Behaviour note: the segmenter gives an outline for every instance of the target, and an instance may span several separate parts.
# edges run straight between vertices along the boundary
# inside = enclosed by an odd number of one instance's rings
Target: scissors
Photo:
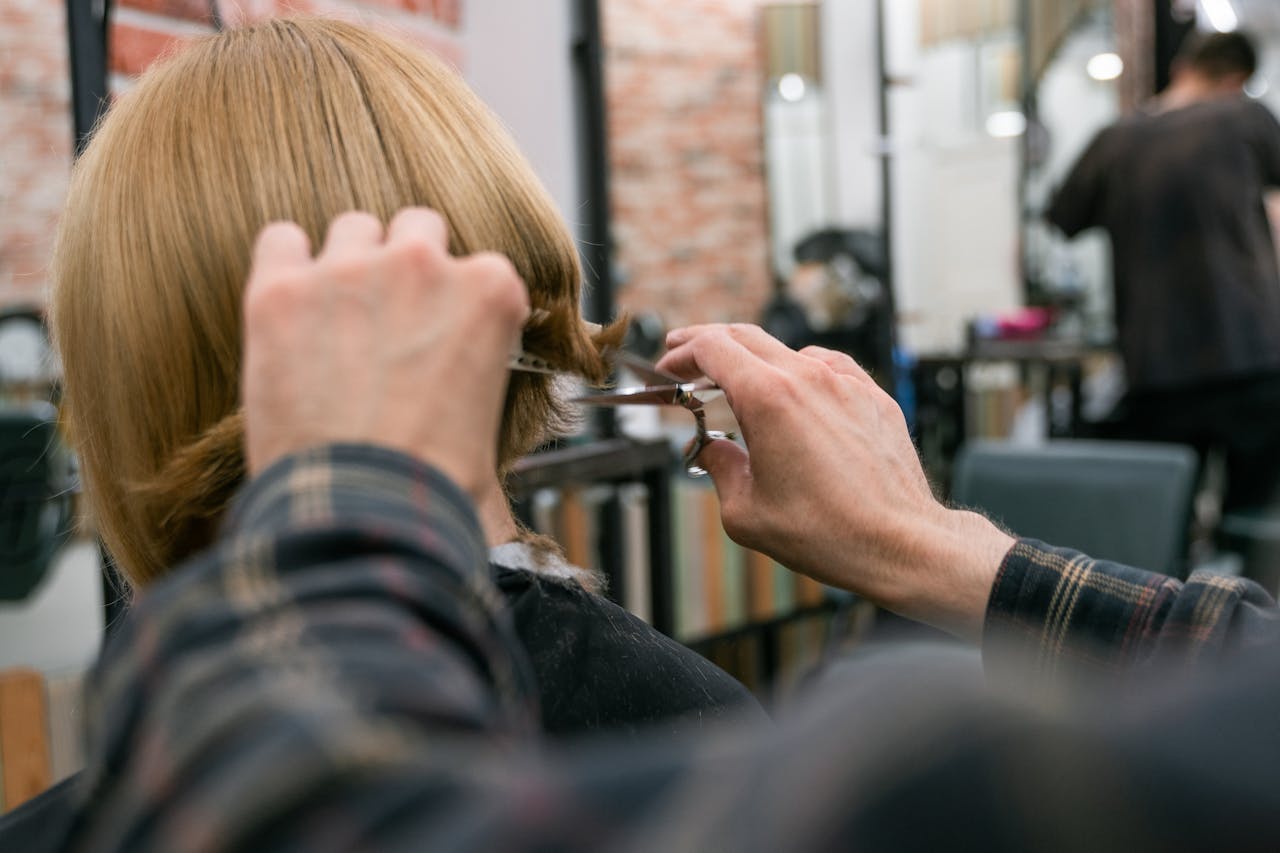
[[[701,477],[707,474],[695,461],[705,447],[714,440],[735,438],[735,434],[707,429],[704,402],[697,394],[721,390],[710,379],[683,383],[679,378],[658,370],[651,362],[622,350],[614,350],[609,354],[615,364],[628,368],[648,384],[583,395],[571,401],[584,405],[616,407],[626,405],[660,405],[684,408],[694,415],[697,435],[683,457],[683,463],[690,476]],[[541,359],[520,350],[512,354],[509,364],[511,370],[559,375],[564,373]]]

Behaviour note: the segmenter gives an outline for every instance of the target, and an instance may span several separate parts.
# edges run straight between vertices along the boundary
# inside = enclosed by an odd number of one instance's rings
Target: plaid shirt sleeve
[[[343,849],[399,806],[395,777],[457,761],[462,744],[482,733],[498,752],[504,743],[524,740],[536,727],[536,694],[499,594],[490,582],[483,539],[469,499],[441,474],[395,452],[360,446],[334,446],[288,458],[260,476],[242,494],[219,546],[146,591],[106,651],[89,684],[92,758],[81,789],[87,806],[76,834],[83,849],[252,850],[256,844],[282,849]],[[307,801],[314,823],[272,836],[274,820]],[[364,773],[390,773],[387,800],[362,802],[382,786],[360,787]],[[359,794],[341,807],[343,786],[334,779],[347,780]],[[461,771],[450,778],[454,790],[473,781]]]
[[[1274,808],[1259,809],[1251,823],[1231,808],[1202,808],[1220,790],[1200,762],[1172,774],[1165,759],[1171,721],[1111,736],[1033,720],[983,701],[972,678],[940,702],[939,686],[957,678],[953,660],[925,671],[907,661],[893,679],[851,680],[850,694],[814,701],[796,724],[764,737],[758,729],[627,744],[576,744],[567,753],[537,740],[532,684],[504,610],[488,578],[481,532],[466,497],[438,473],[396,453],[365,447],[329,447],[282,461],[248,487],[219,546],[147,591],[98,663],[90,683],[91,752],[68,849],[89,851],[586,850],[1039,850],[1080,836],[1082,820],[1125,838],[1190,838],[1176,821],[1189,821],[1223,850],[1274,822]],[[1058,625],[1064,646],[1100,627],[1104,612],[1131,614],[1144,625],[1125,644],[1129,657],[1164,632],[1202,650],[1239,615],[1252,590],[1188,593],[1164,582],[1023,542],[1005,565],[991,607],[1034,635]],[[1150,784],[1129,785],[1120,799],[1100,782],[1145,769],[1160,768]],[[1274,701],[1244,701],[1268,730],[1274,727]],[[1257,727],[1236,723],[1225,734],[1248,744]],[[1116,600],[1089,603],[1087,591],[1101,586]],[[1268,689],[1276,680],[1251,678],[1247,686]]]
[[[989,600],[984,641],[984,658],[990,671],[1013,673],[1048,684],[1065,675],[1129,671],[1154,663],[1186,668],[1217,664],[1228,654],[1280,640],[1280,614],[1272,597],[1257,584],[1241,578],[1196,571],[1186,581],[1088,557],[1080,553],[1023,539],[1011,550],[999,572]]]

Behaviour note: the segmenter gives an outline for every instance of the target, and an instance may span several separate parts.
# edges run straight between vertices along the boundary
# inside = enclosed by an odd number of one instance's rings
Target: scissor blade
[[[586,395],[573,399],[572,402],[589,405],[606,406],[635,405],[677,405],[676,398],[680,390],[678,383],[672,385],[625,388],[610,392]]]
[[[649,384],[656,386],[679,385],[682,381],[677,377],[658,370],[651,362],[624,350],[616,350],[612,355],[617,364],[627,368]]]

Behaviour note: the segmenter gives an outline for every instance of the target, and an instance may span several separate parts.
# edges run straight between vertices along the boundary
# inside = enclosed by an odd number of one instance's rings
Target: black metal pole
[[[877,354],[882,369],[877,378],[882,387],[892,393],[894,385],[894,343],[896,327],[895,267],[894,258],[893,149],[890,104],[890,88],[893,83],[889,70],[886,39],[887,21],[886,0],[877,0],[876,55],[878,74],[878,114],[880,146],[882,240],[884,248],[884,263],[883,284],[885,292],[885,308],[878,335]]]
[[[661,466],[647,470],[643,478],[648,495],[648,526],[650,621],[653,627],[665,635],[674,636],[676,626],[676,601],[674,573],[671,491],[673,486],[670,470]]]
[[[82,152],[97,121],[108,106],[108,38],[111,0],[67,0],[66,4],[71,80],[74,155],[78,157]]]
[[[1180,20],[1174,13],[1174,4],[1169,0],[1153,0],[1154,28],[1154,60],[1155,66],[1154,91],[1146,94],[1153,95],[1164,90],[1172,82],[1173,65],[1186,38],[1195,28],[1195,15],[1189,15]]]
[[[585,271],[584,315],[596,323],[607,324],[614,318],[615,308],[611,247],[609,165],[603,35],[599,0],[575,0],[575,29],[572,50],[578,118],[577,127],[580,192],[586,216],[581,235],[582,253]],[[601,570],[609,580],[611,597],[625,607],[625,535],[621,502],[616,490],[599,507],[597,543]],[[616,416],[612,409],[604,408],[596,413],[594,423],[600,438],[612,438],[618,434]]]
[[[611,267],[610,200],[604,53],[599,0],[574,0],[576,24],[573,45],[576,92],[579,118],[577,125],[580,192],[586,215],[581,235],[583,256],[586,267],[587,289],[583,311],[589,320],[600,323],[609,323],[615,312],[614,286]]]
[[[1026,121],[1026,129],[1021,140],[1021,160],[1019,168],[1016,205],[1019,213],[1018,254],[1019,271],[1024,297],[1028,304],[1033,304],[1029,250],[1027,238],[1029,226],[1040,213],[1029,209],[1027,202],[1030,177],[1031,146],[1035,144],[1038,125],[1038,106],[1035,89],[1035,74],[1031,52],[1033,33],[1033,9],[1032,0],[1020,0],[1018,9],[1020,30],[1022,35],[1022,50],[1019,73],[1021,107]]]
[[[78,158],[85,148],[92,132],[108,105],[108,58],[111,0],[67,0],[66,5],[70,68],[73,139],[73,156]],[[105,547],[99,541],[104,620],[103,641],[121,620],[128,603],[128,588],[119,575]]]

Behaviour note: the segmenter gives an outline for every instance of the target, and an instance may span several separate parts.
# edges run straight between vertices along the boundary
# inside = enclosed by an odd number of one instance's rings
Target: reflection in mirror
[[[759,17],[760,54],[764,63],[762,109],[772,268],[778,288],[761,319],[766,329],[793,347],[816,345],[847,352],[882,381],[889,382],[892,353],[892,320],[882,237],[877,230],[836,226],[836,185],[831,138],[831,118],[821,45],[822,3],[805,2],[762,5]]]
[[[891,118],[888,139],[893,162],[894,293],[900,310],[901,340],[921,354],[953,353],[965,346],[966,326],[974,317],[1010,311],[1018,306],[1020,286],[1016,258],[1018,153],[1025,122],[1020,105],[1022,52],[1018,29],[1018,4],[1009,0],[886,0],[887,74]]]
[[[1071,331],[1091,339],[1110,340],[1112,295],[1109,241],[1099,230],[1069,241],[1043,218],[1052,195],[1096,134],[1120,116],[1119,81],[1126,69],[1117,47],[1110,2],[1095,2],[1070,22],[1051,54],[1041,52],[1031,64],[1033,90],[1027,100],[1031,130],[1026,141],[1023,198],[1025,221],[1023,250],[1028,302],[1062,308],[1075,317],[1078,328]],[[1032,45],[1049,38],[1047,31],[1032,21]]]
[[[828,148],[826,96],[822,81],[819,36],[820,3],[791,3],[765,6],[761,11],[760,28],[765,65],[765,82],[762,108],[763,114],[773,267],[779,276],[789,278],[795,266],[793,247],[806,235],[831,222],[830,154]]]
[[[1143,110],[1154,93],[1153,80],[1168,80],[1170,68],[1128,67],[1138,59],[1149,61],[1152,36],[1122,32],[1138,23],[1151,26],[1149,5],[1118,0],[1032,0],[1024,27],[1030,51],[1026,105],[1029,117],[1022,191],[1023,217],[1023,259],[1028,303],[1061,307],[1087,341],[1102,342],[1114,339],[1114,310],[1110,244],[1104,233],[1097,229],[1068,241],[1042,217],[1052,196],[1096,134],[1130,110]],[[1183,33],[1195,29],[1206,32],[1242,29],[1254,37],[1260,50],[1260,69],[1245,91],[1280,114],[1280,4],[1272,0],[1175,0],[1161,5],[1176,36],[1161,54],[1166,63],[1176,52]],[[1272,201],[1273,220],[1280,222],[1280,204]]]

